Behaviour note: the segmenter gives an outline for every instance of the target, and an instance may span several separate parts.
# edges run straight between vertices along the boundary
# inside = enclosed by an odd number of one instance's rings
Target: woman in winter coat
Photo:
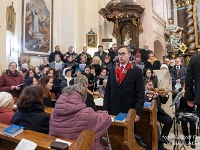
[[[70,139],[75,140],[79,137],[80,133],[85,129],[92,129],[95,133],[95,141],[92,146],[91,150],[103,150],[107,148],[103,147],[100,141],[100,138],[105,134],[106,130],[110,127],[111,123],[112,122],[110,117],[109,114],[103,111],[99,111],[95,112],[92,108],[86,106],[85,102],[86,100],[87,95],[87,91],[85,87],[81,84],[75,84],[75,85],[68,87],[63,88],[63,92],[60,96],[55,105],[54,111],[51,115],[50,120],[50,127],[49,134],[52,135],[56,136]]]
[[[29,86],[24,89],[21,94],[17,103],[18,109],[17,111],[14,115],[12,119],[12,123],[18,125],[19,125],[27,129],[31,130],[48,134],[49,130],[49,118],[44,111],[44,105],[42,104],[43,100],[43,91],[41,86],[35,85],[37,86]]]
[[[152,52],[150,53],[149,54],[149,58],[145,63],[145,68],[151,68],[153,70],[160,70],[161,64],[159,60],[158,61],[154,53]]]

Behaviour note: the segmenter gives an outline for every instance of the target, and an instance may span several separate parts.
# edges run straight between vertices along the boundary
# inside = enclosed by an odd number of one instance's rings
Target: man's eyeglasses
[[[123,53],[118,53],[118,56],[124,56],[128,53],[125,53],[121,52]]]

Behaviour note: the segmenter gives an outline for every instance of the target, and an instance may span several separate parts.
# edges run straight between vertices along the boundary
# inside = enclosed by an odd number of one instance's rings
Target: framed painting
[[[7,30],[14,34],[15,32],[16,17],[16,12],[15,14],[14,9],[11,5],[10,7],[7,7],[6,18],[6,26]]]
[[[195,35],[196,39],[195,38],[196,48],[200,48],[200,0],[195,0],[194,3],[194,8],[193,13],[194,11],[193,15],[194,19]]]
[[[41,56],[45,56],[49,55],[52,51],[52,45],[53,22],[53,0],[23,0],[23,24],[22,28],[23,34],[23,53],[26,53],[32,55]]]
[[[91,47],[96,48],[97,46],[97,34],[86,34],[86,45],[87,47]]]

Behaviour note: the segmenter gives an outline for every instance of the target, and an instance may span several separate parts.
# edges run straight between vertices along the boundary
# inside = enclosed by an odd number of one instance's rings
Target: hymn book
[[[14,137],[18,135],[24,131],[22,126],[14,125],[14,124],[8,127],[2,131],[3,133],[4,134],[8,136]]]
[[[121,112],[114,118],[114,122],[124,122],[127,117],[127,113],[121,113]]]

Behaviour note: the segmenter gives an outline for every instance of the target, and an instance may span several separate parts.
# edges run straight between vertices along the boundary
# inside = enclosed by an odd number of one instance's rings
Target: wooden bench
[[[128,150],[137,149],[137,150],[141,149],[141,147],[138,148],[139,145],[136,144],[133,132],[134,126],[135,110],[130,109],[132,110],[131,111],[128,116],[132,116],[126,118],[130,120],[125,120],[127,121],[123,123],[119,123],[113,122],[111,127],[109,129],[109,138],[111,139],[111,143],[113,150]],[[138,123],[138,134],[140,137],[141,135],[143,140],[147,141],[148,147],[149,147],[153,150],[158,150],[158,141],[157,122],[157,109],[156,102],[157,101],[153,100],[150,108],[143,108],[142,115],[142,116],[139,122]],[[49,115],[53,112],[53,108],[45,108],[45,112]],[[128,143],[128,146],[124,145],[125,144],[127,140],[132,142],[133,142],[133,145],[131,147]],[[130,135],[127,137],[128,134],[125,134],[125,132],[129,132],[130,134],[130,130],[132,135],[131,137]],[[116,140],[119,141],[121,141],[121,144],[117,144]],[[128,122],[132,122],[131,124],[129,123],[128,125]],[[133,138],[133,139],[131,138],[132,136]],[[132,120],[134,121],[129,121]]]
[[[120,123],[116,122],[112,122],[112,124],[108,130],[108,132],[109,138],[111,142],[111,146],[113,150],[143,150],[145,149],[137,144],[134,133],[134,122],[136,115],[136,113],[134,109],[130,109],[128,113],[128,115],[125,121],[126,122]]]
[[[142,115],[142,116],[139,122],[138,123],[138,134],[140,137],[141,135],[143,140],[147,141],[148,147],[149,147],[153,150],[158,150],[158,139],[157,122],[157,109],[156,102],[157,101],[153,100],[150,108],[143,108]]]
[[[64,139],[64,138],[55,137],[50,135],[37,132],[29,130],[26,130],[22,133],[14,138],[6,136],[2,133],[2,130],[8,127],[8,125],[2,124],[0,122],[0,150],[14,150],[22,138],[32,141],[38,144],[36,150],[50,150],[49,145],[57,138],[67,141],[72,143],[72,144],[69,148],[69,150],[90,150],[92,145],[94,141],[94,132],[91,130],[86,130],[82,131],[77,141],[73,140]]]

